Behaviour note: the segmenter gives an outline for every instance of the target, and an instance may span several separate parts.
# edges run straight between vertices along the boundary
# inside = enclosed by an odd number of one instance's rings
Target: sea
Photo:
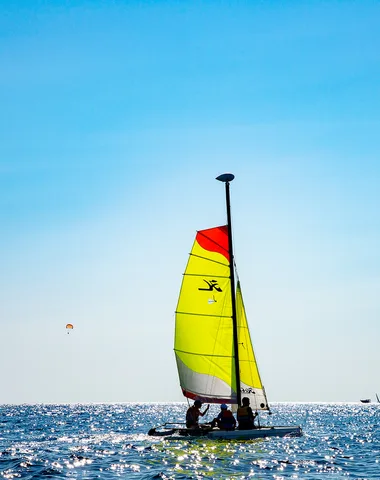
[[[147,435],[148,429],[166,422],[183,421],[188,403],[124,403],[120,404],[50,404],[0,405],[0,479],[63,479],[111,479],[122,478],[139,480],[152,479],[314,479],[380,479],[380,404],[277,403],[272,405],[273,415],[261,414],[261,425],[300,425],[304,431],[302,437],[256,439],[248,441],[232,441],[195,438],[172,439],[167,437],[152,437]],[[212,405],[206,419],[211,420],[219,411]]]

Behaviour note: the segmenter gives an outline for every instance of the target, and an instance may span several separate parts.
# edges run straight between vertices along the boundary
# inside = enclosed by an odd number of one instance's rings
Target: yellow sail
[[[240,285],[238,281],[236,293],[236,309],[238,333],[238,350],[240,378],[240,389],[242,397],[248,397],[250,400],[250,406],[255,410],[269,410],[264,388],[262,384],[256,360],[253,349],[248,325]]]
[[[228,244],[228,234],[226,225],[198,232],[194,243],[184,275],[176,313],[175,344],[175,352],[181,387],[185,396],[200,399],[205,402],[231,402],[231,398],[236,398],[236,381],[234,373],[233,360],[234,355],[233,344],[232,314]]]
[[[174,347],[181,388],[186,397],[210,403],[237,403],[237,391],[235,371],[235,355],[233,343],[233,330],[229,252],[227,225],[197,232],[184,275],[176,312],[175,343]],[[238,285],[236,301],[240,362],[239,362],[241,381],[239,387],[243,396],[249,396],[253,408],[268,408],[253,352],[240,289]]]

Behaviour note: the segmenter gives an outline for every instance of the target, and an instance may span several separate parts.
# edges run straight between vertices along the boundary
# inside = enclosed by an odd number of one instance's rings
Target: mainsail
[[[236,404],[238,387],[242,396],[249,397],[253,409],[269,410],[267,401],[258,370],[252,346],[239,281],[236,290],[236,309],[240,386],[236,385],[235,355],[233,339],[232,304],[231,292],[230,261],[227,226],[220,226],[197,232],[184,275],[176,312],[175,343],[174,347],[181,388],[186,397],[209,403],[223,403]]]

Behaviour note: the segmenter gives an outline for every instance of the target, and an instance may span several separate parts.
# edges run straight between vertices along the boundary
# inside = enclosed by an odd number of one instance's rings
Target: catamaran
[[[227,214],[227,225],[220,226],[198,231],[190,255],[183,278],[175,316],[175,333],[174,348],[181,389],[184,396],[192,400],[199,400],[203,403],[229,404],[235,412],[245,396],[249,398],[251,408],[255,411],[270,411],[264,387],[262,383],[253,349],[239,280],[236,274],[233,249],[230,201],[230,183],[234,178],[233,174],[227,173],[217,177],[225,186]],[[150,430],[147,434],[155,436],[176,435],[185,436],[205,436],[211,438],[236,439],[247,439],[290,435],[299,436],[302,432],[300,426],[259,426],[250,430],[241,430],[225,431],[207,424],[202,424],[196,429],[190,429],[180,423],[166,423]]]

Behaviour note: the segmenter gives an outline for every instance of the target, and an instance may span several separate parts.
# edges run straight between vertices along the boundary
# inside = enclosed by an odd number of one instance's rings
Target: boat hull
[[[302,436],[302,431],[301,427],[297,426],[274,426],[272,427],[263,427],[257,428],[250,430],[241,430],[227,431],[217,430],[209,432],[207,435],[208,438],[217,439],[227,439],[246,440],[258,438],[264,438],[276,436],[276,437],[295,436]]]
[[[166,426],[162,426],[163,428],[158,427],[152,429],[147,433],[151,436],[169,436],[172,438],[181,438],[185,437],[200,438],[207,438],[216,440],[220,439],[227,440],[249,440],[259,438],[294,436],[302,436],[302,430],[300,426],[265,426],[256,428],[249,430],[238,430],[238,429],[231,431],[220,430],[217,428],[213,429],[203,426],[198,429],[176,428],[167,428]]]

